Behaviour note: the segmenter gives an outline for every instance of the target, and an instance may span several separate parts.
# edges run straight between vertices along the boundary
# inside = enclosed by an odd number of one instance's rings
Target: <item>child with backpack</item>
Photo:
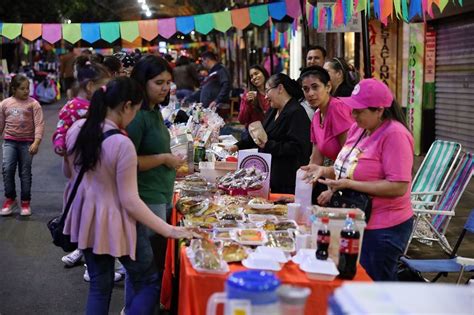
[[[18,164],[21,187],[21,203],[20,216],[31,216],[31,206],[30,208],[31,194],[32,174],[31,169],[33,156],[37,153],[44,131],[44,125],[43,112],[39,103],[29,96],[30,90],[30,84],[27,77],[18,74],[12,80],[10,87],[11,96],[0,103],[0,134],[4,132],[3,153],[3,175],[5,195],[6,199],[3,204],[0,214],[2,216],[10,215],[17,206],[15,183],[15,177],[17,165]]]
[[[106,67],[101,64],[90,61],[88,57],[81,56],[76,59],[74,67],[76,83],[73,89],[75,96],[63,106],[59,113],[59,119],[56,130],[53,135],[52,140],[55,153],[61,156],[66,155],[66,136],[67,132],[74,122],[80,119],[85,118],[90,104],[90,100],[95,91],[103,86],[105,86],[110,79],[110,74]],[[78,249],[62,257],[62,261],[68,266],[72,266],[81,260],[83,255],[81,250]],[[84,276],[85,281],[89,281],[89,277],[86,269]]]

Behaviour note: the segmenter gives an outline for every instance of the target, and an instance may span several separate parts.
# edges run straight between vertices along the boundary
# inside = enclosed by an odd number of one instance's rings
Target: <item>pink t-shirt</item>
[[[338,136],[348,130],[354,122],[354,120],[351,114],[351,108],[343,103],[342,101],[337,98],[331,98],[329,104],[327,112],[322,125],[320,123],[320,113],[319,108],[315,113],[312,120],[311,131],[311,142],[317,146],[322,155],[332,160],[335,160],[341,148],[341,146],[338,140]]]
[[[334,166],[337,179],[342,166],[341,178],[348,178],[360,181],[371,181],[386,180],[396,182],[407,182],[411,187],[414,150],[413,137],[407,129],[400,123],[396,121],[386,121],[372,134],[361,139],[350,154],[350,150],[359,138],[363,131],[356,123],[349,129],[347,141],[338,156]],[[406,193],[399,197],[380,197],[372,196],[372,214],[366,229],[379,229],[392,227],[404,222],[413,216],[410,197],[410,188]]]

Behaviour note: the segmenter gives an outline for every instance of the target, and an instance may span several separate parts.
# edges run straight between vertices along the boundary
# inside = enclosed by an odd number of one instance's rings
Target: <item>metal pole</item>
[[[305,6],[306,1],[304,0],[300,0],[300,4],[302,16],[302,18],[303,28],[302,26],[303,33],[302,35],[304,39],[305,44],[304,48],[305,46],[304,52],[306,52],[309,46],[309,30],[306,13],[306,4]]]
[[[364,62],[364,78],[370,78],[372,77],[371,68],[371,60],[370,53],[369,38],[368,21],[365,10],[363,13],[361,10],[360,15],[361,13],[362,35],[363,54]]]

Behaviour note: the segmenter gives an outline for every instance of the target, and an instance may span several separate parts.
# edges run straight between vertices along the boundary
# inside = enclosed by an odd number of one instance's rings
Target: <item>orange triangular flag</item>
[[[42,35],[42,24],[23,24],[22,35],[22,37],[30,41],[32,41],[36,39]]]
[[[139,31],[140,37],[148,41],[152,40],[158,36],[158,20],[154,19],[156,20],[144,20],[138,21]]]
[[[242,30],[246,28],[250,23],[250,18],[249,9],[247,8],[243,8],[241,9],[231,10],[232,22],[233,26],[237,28]]]

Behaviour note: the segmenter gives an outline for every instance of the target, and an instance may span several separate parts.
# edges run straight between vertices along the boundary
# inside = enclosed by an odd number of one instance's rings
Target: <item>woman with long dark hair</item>
[[[235,145],[231,147],[231,151],[236,151],[240,149],[259,148],[260,152],[272,154],[272,159],[270,183],[270,188],[273,193],[288,193],[293,194],[295,190],[296,171],[303,165],[308,163],[311,150],[311,146],[309,137],[310,133],[310,122],[306,112],[299,102],[303,95],[301,88],[296,81],[284,74],[281,73],[271,76],[267,82],[265,91],[266,97],[270,103],[271,108],[267,113],[263,122],[263,126],[268,137],[267,142],[256,144],[252,137],[242,140]]]
[[[244,92],[242,96],[238,118],[239,122],[245,125],[247,129],[249,124],[255,121],[263,121],[265,114],[271,106],[265,96],[265,84],[269,77],[267,71],[261,65],[254,65],[249,68],[249,87],[248,91]]]
[[[122,130],[133,120],[140,107],[142,96],[141,88],[130,78],[117,78],[97,90],[92,96],[87,119],[82,119],[73,124],[66,136],[66,144],[67,152],[63,169],[66,176],[71,179],[76,178],[81,170],[85,171],[65,222],[64,233],[70,235],[72,242],[77,242],[85,257],[90,278],[90,284],[86,314],[108,314],[114,280],[115,257],[119,258],[127,271],[125,311],[129,314],[152,314],[160,287],[159,278],[151,257],[147,263],[141,258],[151,252],[150,243],[141,241],[137,236],[137,221],[165,237],[176,238],[190,237],[191,233],[185,229],[171,226],[155,215],[138,196],[137,183],[137,156],[133,144],[126,135],[118,133],[107,137],[103,136],[111,130]],[[70,180],[64,196],[69,196],[74,180]]]
[[[141,109],[127,128],[128,135],[134,144],[138,157],[138,189],[140,197],[155,214],[165,221],[172,210],[172,199],[176,174],[176,169],[184,163],[183,158],[173,155],[170,146],[170,135],[160,111],[160,105],[167,105],[170,97],[170,87],[172,80],[172,70],[169,64],[165,59],[151,55],[147,55],[137,62],[131,73],[131,78],[137,81],[145,93]],[[161,236],[148,229],[143,225],[139,224],[137,229],[138,237],[144,241],[151,242],[153,251],[148,253],[154,257],[155,263],[161,282],[164,266],[167,240]]]
[[[398,259],[406,246],[412,229],[413,217],[410,196],[410,191],[414,155],[413,138],[406,125],[402,111],[388,87],[382,82],[375,79],[364,79],[355,87],[351,97],[341,98],[344,103],[352,108],[352,114],[356,122],[348,132],[347,141],[339,154],[333,167],[311,165],[304,167],[308,180],[313,182],[318,181],[330,187],[334,191],[348,189],[369,195],[372,203],[371,215],[364,234],[360,262],[372,278],[377,281],[395,281]]]

